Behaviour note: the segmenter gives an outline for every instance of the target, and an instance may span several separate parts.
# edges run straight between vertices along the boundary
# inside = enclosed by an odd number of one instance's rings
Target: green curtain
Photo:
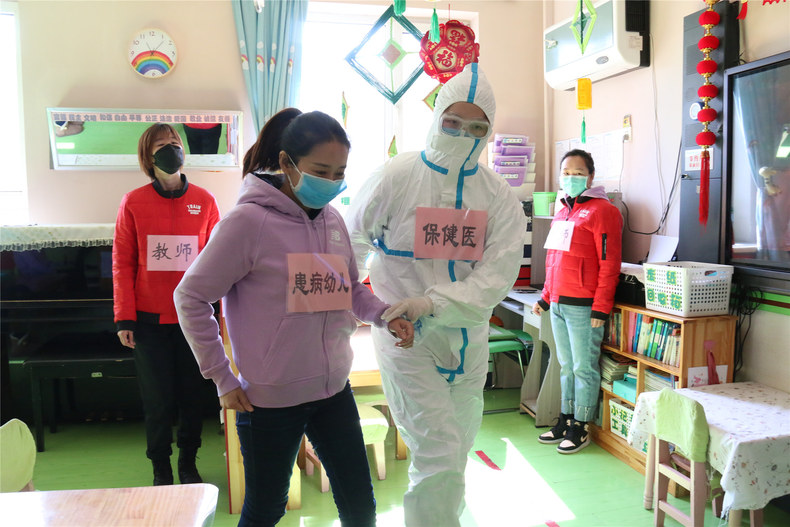
[[[299,92],[302,50],[302,33],[307,13],[308,0],[231,0],[239,42],[242,66],[252,110],[253,125],[258,131],[272,115],[283,108],[297,105]]]

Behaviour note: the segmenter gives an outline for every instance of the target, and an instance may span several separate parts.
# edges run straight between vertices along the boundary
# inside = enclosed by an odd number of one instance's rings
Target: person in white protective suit
[[[517,278],[525,240],[526,220],[521,205],[505,180],[477,161],[492,130],[495,112],[494,93],[477,64],[471,64],[443,86],[436,100],[433,121],[424,151],[399,154],[374,172],[350,206],[346,219],[362,277],[369,252],[375,252],[368,271],[375,294],[392,305],[384,317],[406,316],[416,324],[414,349],[406,350],[395,347],[396,340],[385,331],[371,328],[385,394],[397,425],[411,454],[410,483],[404,498],[405,525],[412,527],[458,526],[464,503],[466,461],[482,420],[483,392],[488,366],[488,327],[493,308],[505,297]]]

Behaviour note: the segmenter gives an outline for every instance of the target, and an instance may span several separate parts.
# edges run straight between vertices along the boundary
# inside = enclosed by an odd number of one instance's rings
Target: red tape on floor
[[[496,470],[502,470],[481,450],[477,450],[479,451],[475,451],[475,452],[478,456],[488,467],[493,469]]]

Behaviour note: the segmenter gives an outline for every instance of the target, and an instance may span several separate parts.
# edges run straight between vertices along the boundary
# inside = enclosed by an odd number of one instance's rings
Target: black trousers
[[[134,352],[138,381],[144,409],[147,444],[146,456],[153,460],[168,459],[172,453],[172,429],[174,418],[178,417],[177,446],[181,449],[196,449],[200,447],[203,411],[200,404],[206,381],[201,375],[196,361],[178,324],[153,324],[138,321],[134,335],[136,346]]]

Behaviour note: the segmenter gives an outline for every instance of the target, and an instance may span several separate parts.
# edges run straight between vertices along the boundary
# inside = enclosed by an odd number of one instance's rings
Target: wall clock
[[[176,43],[164,30],[153,28],[146,28],[135,33],[129,45],[128,58],[130,64],[136,73],[147,78],[156,78],[164,76],[171,72],[176,65],[177,57]]]

